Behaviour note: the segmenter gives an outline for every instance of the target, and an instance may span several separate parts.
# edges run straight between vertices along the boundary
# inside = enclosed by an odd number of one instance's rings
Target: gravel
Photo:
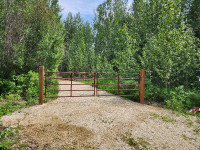
[[[190,150],[196,150],[200,149],[200,133],[194,132],[199,126],[195,117],[191,116],[188,118],[173,112],[164,108],[141,104],[115,96],[107,97],[62,97],[50,102],[40,105],[32,106],[28,108],[24,108],[11,114],[13,115],[2,116],[3,126],[15,126],[19,123],[24,129],[20,131],[21,137],[17,143],[12,147],[19,150],[20,144],[22,149],[49,149],[87,149],[114,150],[151,149]],[[72,89],[81,90],[92,90],[93,87],[86,85],[74,85]],[[93,95],[92,91],[74,92],[73,95]],[[59,92],[59,96],[65,96],[70,94],[70,92]],[[70,86],[60,86],[61,91],[62,90],[70,89]],[[68,81],[60,80],[60,83],[71,83]],[[193,126],[188,123],[188,119],[193,122]],[[102,92],[105,94],[111,94],[104,91]],[[22,144],[26,145],[22,148]]]

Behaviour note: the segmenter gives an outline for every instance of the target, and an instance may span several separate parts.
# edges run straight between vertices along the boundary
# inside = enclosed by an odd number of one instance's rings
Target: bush
[[[196,107],[200,107],[200,95],[198,91],[192,90],[186,90],[183,85],[175,88],[168,89],[161,87],[159,87],[153,84],[149,81],[147,81],[149,80],[145,81],[145,98],[148,102],[149,100],[151,101],[164,102],[165,106],[170,109],[181,112],[186,111],[189,109]]]
[[[0,109],[0,116],[2,116],[15,111],[25,106],[26,105],[31,105],[37,103],[39,98],[39,74],[35,72],[31,71],[30,70],[27,74],[23,74],[16,76],[15,74],[13,75],[9,79],[1,81],[1,87],[3,87],[7,86],[7,84],[11,83],[11,85],[6,89],[4,91],[0,97],[1,104]],[[59,86],[55,85],[48,87],[48,90],[58,90],[59,88]],[[58,80],[48,80],[48,84],[58,84]],[[58,94],[58,92],[52,92],[47,94],[49,95],[47,96],[57,96]],[[48,77],[52,78],[56,76],[55,75],[51,75]],[[22,101],[22,103],[20,102],[16,102],[21,100],[23,99],[27,102]],[[48,101],[48,99],[45,99],[45,101]]]
[[[29,71],[28,74],[24,75],[22,75],[18,76],[18,81],[23,88],[23,91],[22,96],[23,94],[26,100],[27,100],[28,104],[32,104],[37,102],[39,97],[39,74],[35,72],[31,71]],[[57,85],[51,85],[53,86],[48,86],[48,90],[58,90],[59,88],[59,86]],[[58,80],[53,79],[51,80],[47,80],[47,84],[58,84]],[[48,96],[57,96],[58,92],[50,92],[52,93],[48,93]],[[56,76],[55,74],[51,74],[47,76],[50,78],[55,78]]]
[[[149,81],[147,81],[149,80],[145,81],[145,100],[152,101],[160,102],[164,102],[169,96],[170,98],[170,95],[168,91],[168,89],[159,87],[155,85]]]
[[[15,82],[9,80],[1,79],[0,80],[0,94],[4,94],[15,89]]]
[[[35,72],[31,71],[30,70],[27,74],[15,75],[15,73],[14,73],[7,79],[0,81],[0,88],[3,89],[1,92],[3,98],[6,99],[10,99],[9,96],[13,97],[12,94],[20,96],[25,100],[27,101],[27,104],[32,104],[37,102],[39,97],[39,74]],[[59,86],[55,85],[54,86],[50,86],[49,85],[48,90],[58,90],[59,88]],[[48,80],[48,84],[58,84],[58,80]],[[48,96],[54,96],[58,94],[58,92],[53,92],[48,94],[50,95]],[[51,75],[48,76],[51,78],[55,77],[56,76],[51,74]]]
[[[21,99],[22,98],[18,95],[10,94],[9,95],[5,97],[7,98],[1,101],[3,102],[0,102],[4,104],[0,105],[0,117],[7,114],[15,111],[25,106],[27,104],[23,103],[22,104],[15,102]]]
[[[176,88],[175,89],[170,91],[170,97],[165,100],[166,107],[171,109],[174,110],[181,112],[183,111],[187,111],[187,110],[195,107],[199,107],[200,105],[200,94],[199,94],[195,91],[186,91],[184,88],[184,86],[180,86]]]

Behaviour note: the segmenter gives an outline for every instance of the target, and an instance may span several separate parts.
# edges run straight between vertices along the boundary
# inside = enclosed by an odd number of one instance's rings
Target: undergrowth
[[[3,127],[3,126],[0,122],[0,149],[5,150],[9,149],[9,147],[15,143],[19,138],[19,131],[21,128],[18,124],[17,127]]]

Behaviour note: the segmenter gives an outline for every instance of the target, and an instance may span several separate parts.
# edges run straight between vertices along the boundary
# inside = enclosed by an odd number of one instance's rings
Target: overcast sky
[[[94,17],[94,12],[99,4],[103,3],[106,0],[59,0],[59,4],[63,10],[62,13],[63,15],[62,20],[65,20],[67,16],[68,13],[70,12],[74,15],[79,12],[80,12],[81,16],[84,20],[85,21],[93,22],[92,21],[92,20]],[[133,0],[128,0],[131,1]]]

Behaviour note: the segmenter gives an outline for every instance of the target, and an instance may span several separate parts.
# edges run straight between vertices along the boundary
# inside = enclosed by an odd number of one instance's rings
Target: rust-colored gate
[[[98,94],[98,91],[117,91],[116,95],[119,96],[139,96],[139,87],[140,83],[139,85],[140,79],[140,73],[97,73],[97,76],[96,81],[97,79],[96,87],[97,87],[96,91],[96,95],[99,96],[112,96],[114,95],[110,95]],[[99,84],[100,85],[106,85],[117,86],[117,89],[98,89]],[[111,80],[116,82],[117,80],[117,83],[111,84],[103,84],[99,83],[99,80]],[[137,94],[131,95],[132,94],[128,95],[120,94],[120,91],[137,91]],[[100,75],[106,75],[104,74],[115,75],[115,78],[99,78]],[[126,89],[128,88],[124,89],[120,88],[120,86],[125,86],[125,87],[129,85],[133,86],[137,86],[136,87],[135,89]],[[125,80],[134,81],[138,82],[134,84],[132,83],[127,84],[125,83],[120,83],[120,81],[124,81]],[[119,77],[122,75],[131,75],[132,77],[132,78],[123,78]],[[133,78],[133,77],[135,74],[135,78]]]
[[[65,97],[86,97],[95,96],[95,73],[93,72],[52,72],[49,71],[45,72],[45,94],[44,92],[45,98]],[[48,90],[48,86],[52,86],[53,85],[59,85],[70,86],[70,89],[68,90]],[[49,84],[48,85],[47,80],[55,80],[53,79],[65,80],[69,81],[69,83],[63,84]],[[61,74],[66,74],[71,77],[63,78],[49,78],[48,74],[54,74],[52,73]],[[50,92],[60,92],[59,91],[65,92],[69,92],[70,93],[65,93],[69,95],[59,96],[47,96],[47,93]],[[82,86],[85,85],[89,85],[93,86],[93,89],[91,90],[82,89],[80,90],[73,90],[74,85],[75,86]],[[82,91],[93,91],[93,94],[91,95],[80,95],[82,96],[73,95],[73,91],[75,92]],[[73,81],[77,81],[79,80],[92,80],[93,82],[92,84],[78,83],[73,83]],[[77,74],[82,75],[81,77],[77,77],[73,74]],[[92,74],[92,78],[88,78],[89,74],[91,76]]]
[[[116,95],[108,95],[102,94],[99,92],[104,91],[117,91],[116,96],[136,96],[140,96],[140,103],[144,103],[144,79],[145,73],[144,69],[140,69],[140,73],[105,73],[85,72],[58,72],[48,71],[44,72],[44,67],[40,65],[39,72],[39,104],[43,104],[43,96],[44,94],[45,98],[64,97],[80,97],[101,96],[114,96]],[[70,86],[70,89],[62,90],[48,90],[48,86],[58,85],[69,86]],[[65,80],[69,83],[63,84],[50,84],[46,81],[51,80],[56,80],[54,79]],[[48,94],[46,93],[53,92],[60,92],[58,91],[65,92],[69,92],[68,95],[56,96],[48,96]],[[77,90],[72,89],[75,86],[82,86],[85,85],[90,85],[94,88],[90,90],[85,89]],[[78,92],[81,91],[90,91],[94,94],[88,95],[73,95],[73,92]],[[112,80],[117,81],[117,83],[111,84],[103,84],[98,82],[101,80]],[[93,80],[92,84],[80,83],[73,83],[73,81],[77,81],[78,80]],[[114,85],[117,86],[117,89],[99,89],[99,86],[110,86]],[[57,77],[53,78],[48,75],[51,74],[56,74],[65,74],[69,76],[67,77]],[[128,94],[120,94],[120,91],[137,91],[137,94],[132,95],[132,94],[126,95]],[[136,81],[136,83],[132,84],[134,83],[128,84],[120,83],[120,81],[124,81],[125,80],[129,80]],[[128,86],[126,85],[133,86],[137,86],[137,88],[132,89],[120,88],[120,86]],[[101,78],[102,75],[107,75],[115,75],[115,77],[113,78]],[[126,78],[120,77],[123,75],[129,75],[132,77],[130,78]],[[45,87],[45,91],[43,93],[43,87]],[[79,77],[76,76],[78,75]]]

